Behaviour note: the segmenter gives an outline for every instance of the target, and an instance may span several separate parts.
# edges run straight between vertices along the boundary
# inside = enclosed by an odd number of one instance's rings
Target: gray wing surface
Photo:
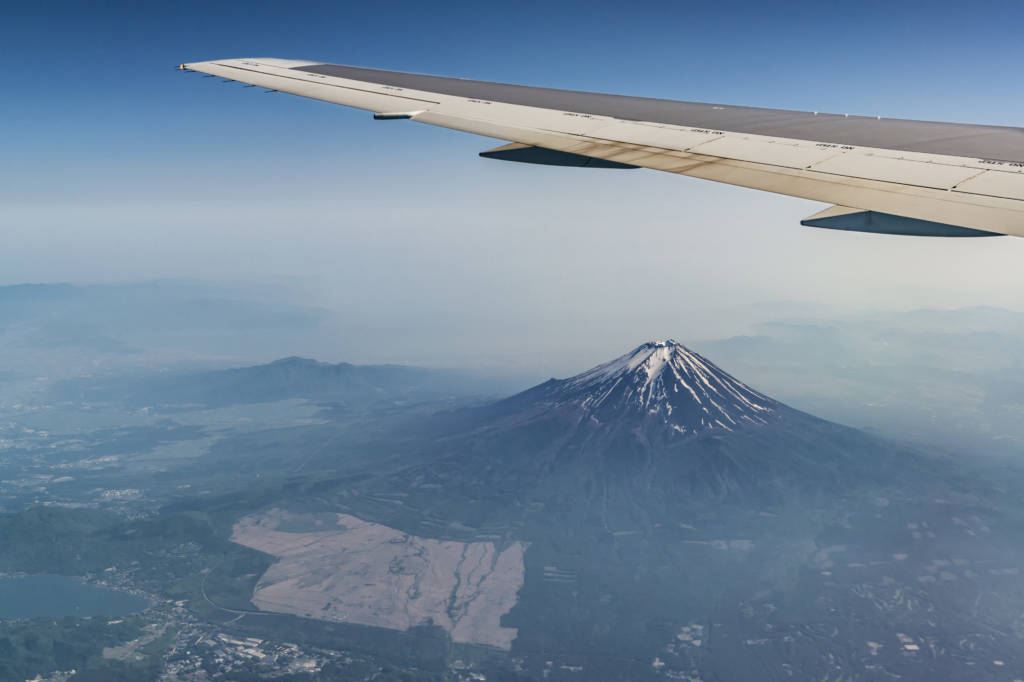
[[[379,119],[407,119],[505,140],[510,143],[481,154],[489,158],[553,165],[607,168],[650,168],[825,202],[832,206],[804,220],[802,224],[833,229],[926,236],[1024,236],[1024,128],[877,118],[656,99],[523,86],[302,61],[256,58],[182,64],[181,68],[374,112]]]

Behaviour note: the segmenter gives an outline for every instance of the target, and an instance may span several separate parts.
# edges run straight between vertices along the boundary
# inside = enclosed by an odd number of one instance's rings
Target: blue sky
[[[480,159],[477,152],[498,144],[482,138],[403,122],[376,123],[365,113],[176,72],[177,62],[244,56],[300,58],[510,82],[680,99],[911,118],[1021,125],[1024,5],[1019,2],[647,3],[125,3],[23,3],[6,8],[1,28],[4,125],[0,131],[0,222],[6,242],[0,256],[0,284],[28,281],[115,281],[173,277],[301,280],[312,300],[342,310],[365,335],[344,347],[349,357],[451,363],[454,339],[468,348],[500,335],[509,347],[561,348],[582,333],[615,347],[648,336],[701,337],[710,332],[696,312],[778,299],[805,300],[853,308],[1020,304],[1024,239],[925,241],[817,232],[796,224],[822,205],[656,173],[535,168]],[[414,341],[373,342],[382,334]]]

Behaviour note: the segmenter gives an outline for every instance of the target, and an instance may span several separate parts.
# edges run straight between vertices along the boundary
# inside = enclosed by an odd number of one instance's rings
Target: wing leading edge
[[[934,236],[1024,235],[1024,128],[883,119],[685,102],[530,87],[301,61],[259,58],[185,63],[179,68],[373,112],[378,119],[407,119],[500,139],[512,143],[481,154],[485,157],[540,164],[612,168],[644,167],[834,204],[832,208],[803,220],[804,225],[846,230]]]

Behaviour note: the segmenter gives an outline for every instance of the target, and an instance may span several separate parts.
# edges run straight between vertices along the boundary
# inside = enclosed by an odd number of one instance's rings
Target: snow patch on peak
[[[593,368],[569,380],[578,384],[634,372],[643,369],[651,380],[672,363],[673,359],[697,355],[676,341],[670,339],[663,341],[653,341],[645,343],[616,359]]]

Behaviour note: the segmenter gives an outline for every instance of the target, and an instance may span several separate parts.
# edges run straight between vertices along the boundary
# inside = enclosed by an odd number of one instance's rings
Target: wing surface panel
[[[810,166],[811,171],[855,178],[868,179],[920,187],[948,190],[982,172],[975,169],[917,161],[859,154],[839,154]]]
[[[625,120],[647,121],[692,127],[729,130],[735,132],[862,146],[869,146],[936,154],[1024,161],[1024,130],[1019,128],[905,120],[690,102],[534,87],[329,64],[298,66],[301,71],[448,95],[564,111],[572,111]]]
[[[959,184],[954,188],[956,192],[969,193],[1020,200],[1024,201],[1024,173],[1016,172],[985,171]]]
[[[797,169],[808,168],[842,155],[834,149],[818,147],[812,144],[800,144],[794,141],[768,140],[728,135],[724,135],[691,148],[696,153],[741,161],[746,161]]]

